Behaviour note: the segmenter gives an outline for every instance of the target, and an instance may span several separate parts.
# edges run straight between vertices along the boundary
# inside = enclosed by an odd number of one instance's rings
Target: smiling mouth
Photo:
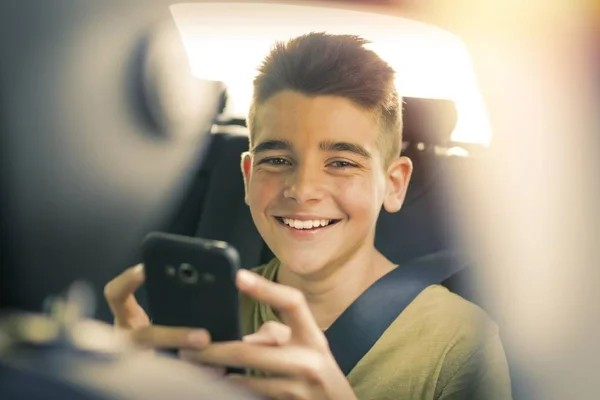
[[[304,220],[298,220],[289,218],[281,217],[275,217],[276,220],[281,224],[290,228],[301,230],[314,230],[319,229],[333,225],[339,222],[339,219]]]

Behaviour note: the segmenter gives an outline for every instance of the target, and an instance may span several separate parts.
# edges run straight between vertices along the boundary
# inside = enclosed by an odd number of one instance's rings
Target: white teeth
[[[306,221],[296,220],[288,218],[281,218],[282,221],[287,225],[296,229],[309,229],[321,227],[324,227],[330,224],[331,220],[310,220]]]

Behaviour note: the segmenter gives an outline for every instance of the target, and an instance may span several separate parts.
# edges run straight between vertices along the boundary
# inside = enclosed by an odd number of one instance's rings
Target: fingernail
[[[256,334],[251,334],[243,337],[242,340],[243,342],[251,344],[266,345],[272,346],[279,344],[277,338],[261,333],[254,333]]]
[[[209,337],[206,331],[202,330],[198,330],[196,331],[192,331],[188,336],[188,340],[191,345],[198,347],[203,347],[207,345],[209,341]]]
[[[256,276],[251,272],[247,270],[239,270],[238,273],[238,278],[242,284],[247,285],[252,285],[256,283],[257,281]]]
[[[144,265],[142,264],[138,264],[132,268],[132,272],[137,275],[143,273],[144,269]]]
[[[243,336],[242,340],[245,342],[249,343],[253,343],[260,342],[265,339],[259,334],[255,333],[254,334],[250,334],[245,336]]]

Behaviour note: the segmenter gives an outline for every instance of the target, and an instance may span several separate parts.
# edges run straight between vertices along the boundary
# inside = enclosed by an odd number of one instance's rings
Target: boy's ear
[[[413,169],[412,161],[407,157],[399,157],[390,164],[387,171],[387,186],[383,206],[386,211],[390,213],[396,212],[400,210],[404,201],[412,173]]]
[[[243,175],[245,191],[245,201],[248,205],[248,182],[251,174],[252,158],[251,154],[248,152],[243,152],[241,159],[241,170]]]

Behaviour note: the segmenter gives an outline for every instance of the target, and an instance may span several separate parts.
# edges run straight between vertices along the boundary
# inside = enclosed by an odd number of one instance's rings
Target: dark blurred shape
[[[155,27],[149,34],[144,43],[141,69],[139,73],[141,78],[143,103],[147,108],[151,118],[160,132],[179,137],[198,137],[200,133],[207,133],[207,120],[212,121],[216,115],[224,110],[227,100],[224,83],[197,79],[192,73],[187,53],[181,41],[180,34],[171,20]]]
[[[431,145],[447,145],[451,140],[451,136],[457,123],[457,110],[454,102],[450,100],[414,98],[404,98],[403,111],[403,140],[412,143],[425,143]]]
[[[110,326],[85,318],[92,295],[89,288],[78,283],[72,286],[64,298],[56,298],[49,307],[53,312],[49,315],[17,313],[0,318],[0,392],[4,398],[13,400],[34,399],[110,400],[141,399],[147,400],[168,398],[187,399],[249,399],[254,398],[203,373],[196,367],[178,360],[142,351],[133,347],[124,336]]]
[[[91,282],[98,298],[104,284],[136,260],[136,252],[146,231],[160,230],[178,204],[204,154],[205,137],[218,110],[223,88],[220,83],[197,80],[191,75],[181,42],[168,8],[169,1],[135,2],[76,2],[58,0],[50,2],[30,1],[7,1],[0,4],[0,109],[1,144],[0,169],[2,175],[1,206],[1,240],[0,307],[39,311],[46,296],[60,291],[78,277]],[[110,315],[105,302],[99,299],[98,317],[109,321]]]

